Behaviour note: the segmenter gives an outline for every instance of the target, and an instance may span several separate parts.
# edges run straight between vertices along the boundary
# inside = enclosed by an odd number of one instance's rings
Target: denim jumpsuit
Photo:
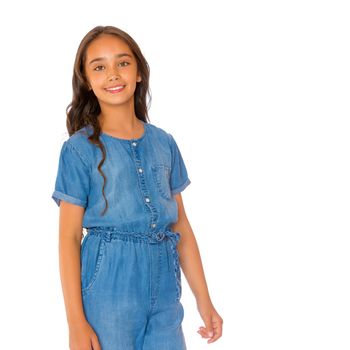
[[[101,133],[100,139],[106,149],[106,159],[101,168],[106,177],[105,194],[110,206],[103,217],[101,214],[106,203],[102,194],[103,178],[98,171],[98,165],[103,156],[98,146],[90,143],[87,138],[93,131],[90,125],[79,130],[63,143],[60,153],[55,187],[52,197],[59,207],[61,199],[85,208],[83,226],[88,232],[83,238],[80,250],[82,299],[85,317],[96,333],[103,350],[180,350],[187,349],[182,327],[184,309],[180,301],[181,295],[181,273],[177,245],[181,233],[172,231],[171,224],[178,221],[178,207],[173,195],[182,191],[191,183],[182,156],[175,140],[171,134],[151,123],[143,122],[144,132],[140,138],[124,139]]]

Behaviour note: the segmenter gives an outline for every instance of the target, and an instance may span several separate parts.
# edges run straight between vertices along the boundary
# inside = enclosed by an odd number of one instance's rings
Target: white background
[[[197,311],[195,299],[183,277],[184,332],[189,350],[216,349],[233,350],[277,350],[350,349],[349,211],[350,207],[349,126],[349,26],[349,12],[346,1],[178,1],[170,3],[163,1],[84,1],[61,3],[32,1],[10,2],[2,6],[0,18],[1,34],[1,203],[2,230],[1,239],[1,349],[68,350],[68,332],[58,268],[58,208],[51,197],[53,190],[61,144],[67,137],[65,110],[72,96],[71,82],[74,58],[80,41],[89,30],[98,25],[114,25],[129,33],[139,45],[151,68],[152,105],[149,112],[152,123],[172,133],[179,145],[192,183],[183,193],[185,207],[199,245],[212,302],[224,320],[223,337],[209,346],[196,331],[203,323]]]

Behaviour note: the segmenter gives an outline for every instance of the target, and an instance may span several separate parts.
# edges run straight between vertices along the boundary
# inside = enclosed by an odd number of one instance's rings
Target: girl
[[[197,307],[206,327],[199,327],[198,333],[210,343],[221,337],[223,321],[215,309],[210,298],[195,237],[185,213],[181,192],[191,183],[179,149],[172,135],[147,121],[146,96],[149,92],[149,67],[138,46],[128,34],[112,26],[98,26],[88,32],[81,42],[76,55],[73,77],[73,99],[67,108],[67,127],[70,138],[62,144],[55,187],[52,197],[60,208],[59,239],[60,272],[69,329],[70,350],[91,349],[114,350],[118,349],[169,350],[181,350],[186,348],[182,327],[184,310],[180,300],[182,291],[180,265],[197,300]],[[88,233],[82,237],[83,227]]]

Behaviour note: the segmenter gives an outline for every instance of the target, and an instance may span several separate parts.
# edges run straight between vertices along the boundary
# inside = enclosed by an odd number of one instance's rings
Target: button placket
[[[140,183],[140,188],[143,196],[143,200],[146,206],[147,210],[150,214],[150,227],[152,232],[156,227],[156,223],[158,218],[158,214],[156,208],[153,206],[149,191],[146,185],[146,183],[144,173],[144,169],[142,165],[142,160],[141,160],[138,147],[135,147],[139,144],[135,141],[131,141],[131,148],[133,156],[133,160],[134,160],[137,171],[139,183]]]

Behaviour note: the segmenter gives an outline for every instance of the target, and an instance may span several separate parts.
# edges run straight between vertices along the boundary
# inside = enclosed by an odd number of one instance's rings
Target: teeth
[[[113,91],[122,89],[124,86],[120,86],[118,87],[106,89],[107,90],[112,90]]]

